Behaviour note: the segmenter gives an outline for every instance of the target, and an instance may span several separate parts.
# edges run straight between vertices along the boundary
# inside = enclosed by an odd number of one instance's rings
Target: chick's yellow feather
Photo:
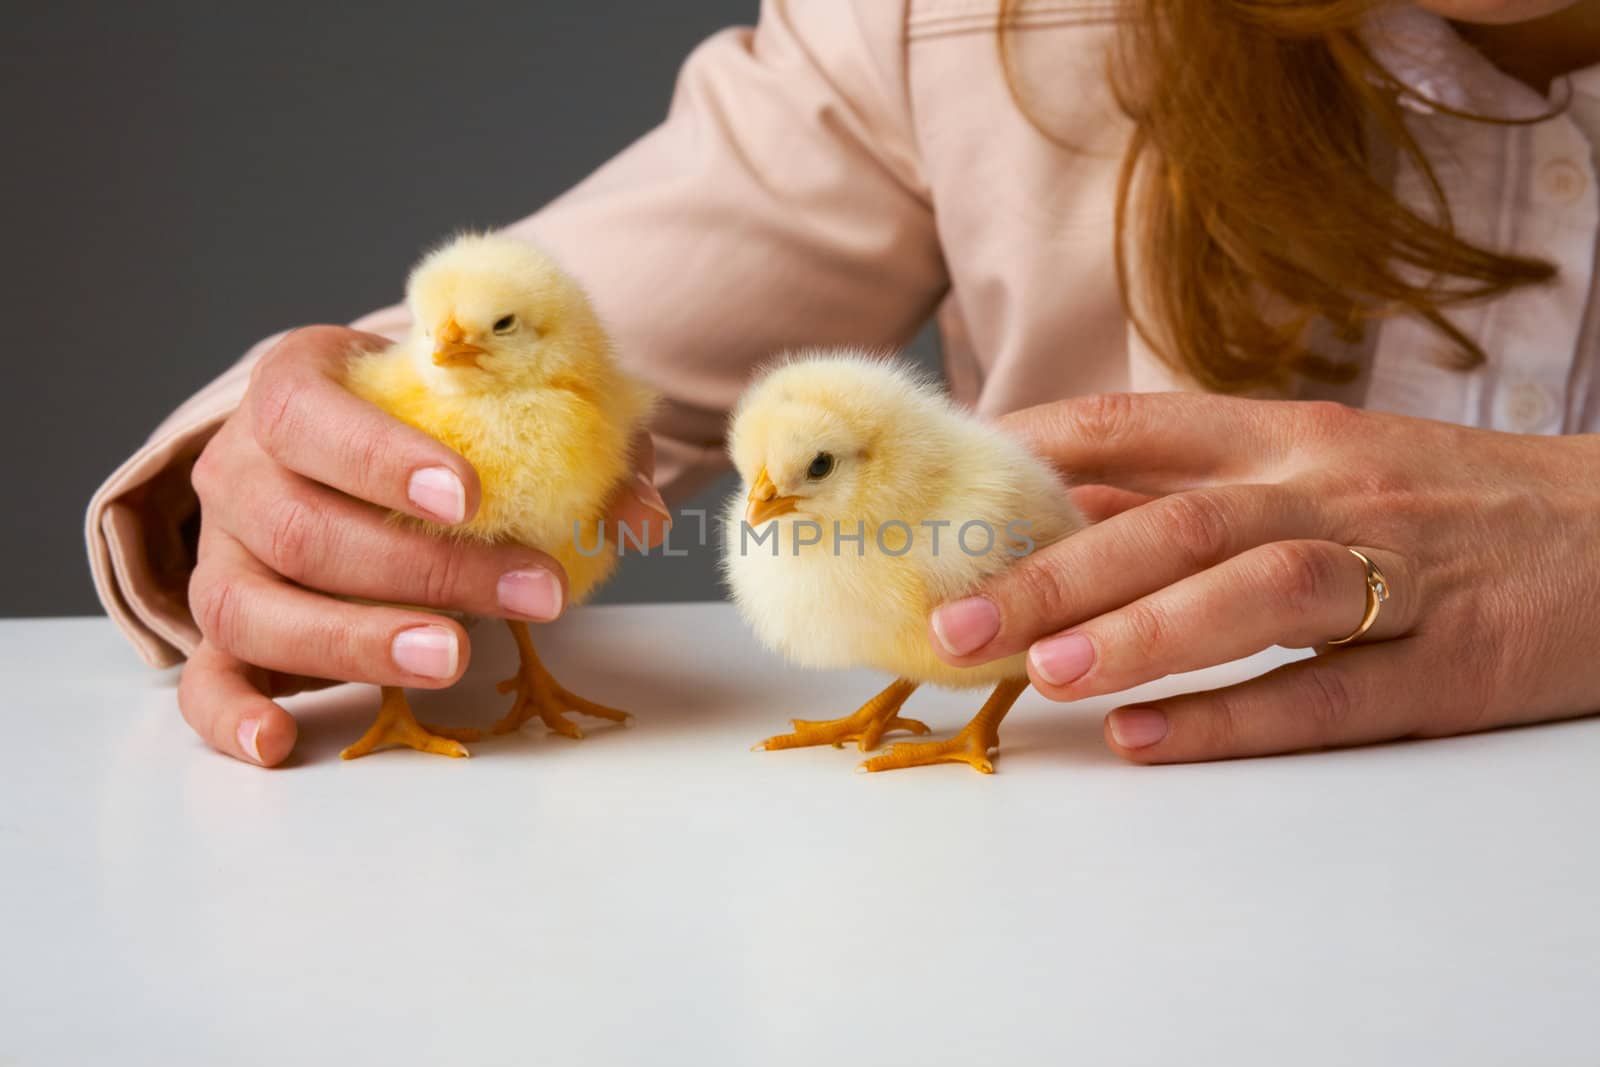
[[[934,385],[895,364],[866,355],[799,356],[775,368],[746,392],[733,417],[729,449],[749,494],[764,475],[792,511],[753,526],[746,523],[747,497],[735,496],[724,515],[724,571],[736,604],[761,641],[800,664],[820,668],[873,667],[915,681],[965,689],[1026,676],[1021,655],[974,667],[952,667],[934,655],[927,622],[934,608],[1086,524],[1052,469],[1013,438],[953,406]]]
[[[619,369],[606,334],[582,289],[537,248],[506,236],[465,236],[430,254],[413,272],[407,290],[414,323],[410,335],[387,349],[352,358],[346,382],[352,391],[462,454],[480,478],[481,502],[476,513],[461,526],[433,528],[450,536],[523,544],[550,553],[567,569],[569,602],[578,603],[613,569],[616,559],[614,540],[601,548],[601,524],[610,497],[630,474],[632,437],[642,429],[651,403],[648,392]],[[438,354],[451,344],[480,350],[467,363],[440,365]]]

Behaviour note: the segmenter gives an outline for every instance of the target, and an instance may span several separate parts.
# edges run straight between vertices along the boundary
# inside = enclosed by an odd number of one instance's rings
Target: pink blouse
[[[993,0],[766,0],[757,28],[727,30],[701,45],[684,65],[666,121],[562,198],[509,228],[546,246],[588,287],[631,368],[666,398],[654,429],[663,491],[680,497],[722,469],[724,418],[754,367],[778,350],[812,345],[901,346],[937,314],[949,386],[959,399],[988,414],[1090,392],[1187,388],[1131,332],[1113,269],[1113,190],[1128,129],[1103,80],[1116,3],[1105,0],[1033,0],[1013,40],[1013,68],[1048,139],[1016,108],[998,58]],[[1364,353],[1372,372],[1339,400],[1517,432],[1570,432],[1600,429],[1593,281],[1597,217],[1593,145],[1600,136],[1600,72],[1589,70],[1565,80],[1571,103],[1559,116],[1529,127],[1468,123],[1419,106],[1414,117],[1469,232],[1560,264],[1558,282],[1456,313],[1457,322],[1491,353],[1489,365],[1467,374],[1443,370],[1432,357],[1440,341],[1419,323],[1399,319],[1378,330]],[[85,523],[91,566],[104,607],[151,665],[174,664],[200,637],[185,600],[196,506],[187,471],[208,437],[238,404],[266,339],[171,415],[93,496]],[[1549,105],[1498,72],[1437,19],[1409,9],[1371,32],[1393,71],[1431,99],[1513,113],[1537,113]],[[396,336],[406,328],[405,309],[391,306],[353,325]],[[1403,168],[1394,178],[1405,195],[1421,194]]]

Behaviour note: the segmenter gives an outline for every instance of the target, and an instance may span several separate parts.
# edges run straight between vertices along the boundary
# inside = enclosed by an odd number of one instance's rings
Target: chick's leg
[[[381,690],[381,700],[379,712],[373,724],[359,740],[341,752],[341,758],[348,760],[367,755],[379,748],[389,745],[401,745],[421,751],[454,757],[467,757],[469,751],[457,741],[430,732],[418,723],[409,706],[402,688],[385,686]]]
[[[929,733],[929,727],[917,720],[899,717],[897,713],[917,687],[917,683],[899,678],[848,717],[822,721],[790,720],[795,732],[769,738],[755,745],[756,749],[775,750],[826,744],[841,747],[844,742],[857,741],[859,751],[869,751],[876,748],[883,734],[895,730],[904,730],[920,735]]]
[[[945,741],[895,744],[883,755],[864,761],[859,769],[871,772],[947,762],[964,762],[983,773],[994,773],[988,753],[998,747],[998,726],[1028,684],[1026,678],[1003,681],[993,692],[977,715],[955,736]]]
[[[571,711],[616,722],[624,722],[630,718],[629,713],[592,702],[571,692],[557,682],[544,666],[535,652],[527,624],[512,620],[508,624],[517,643],[520,656],[520,666],[517,674],[501,683],[498,688],[501,693],[517,692],[517,699],[510,712],[490,729],[496,734],[513,732],[536,716],[552,730],[574,739],[581,739],[584,735],[580,728],[566,717],[564,712]]]

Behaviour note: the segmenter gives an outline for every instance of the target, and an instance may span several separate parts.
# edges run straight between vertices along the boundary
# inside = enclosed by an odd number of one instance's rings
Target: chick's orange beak
[[[796,511],[798,498],[793,496],[780,496],[765,467],[762,467],[748,497],[749,505],[746,512],[746,522],[752,527],[757,526],[773,518]]]
[[[438,332],[435,350],[432,358],[436,366],[447,367],[478,366],[478,357],[485,353],[485,348],[466,342],[466,333],[452,315]]]

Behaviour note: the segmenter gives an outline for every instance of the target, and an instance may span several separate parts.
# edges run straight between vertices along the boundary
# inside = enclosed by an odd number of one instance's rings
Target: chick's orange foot
[[[993,773],[993,765],[988,753],[998,748],[998,734],[995,730],[979,731],[964,729],[949,740],[914,743],[894,743],[885,754],[864,761],[858,769],[869,772],[906,768],[948,762],[962,762],[985,774]]]
[[[421,751],[458,758],[470,756],[468,750],[456,740],[426,728],[417,722],[406,699],[403,689],[396,687],[383,687],[379,712],[372,725],[360,739],[341,752],[341,758],[347,760],[358,758],[369,754],[380,748],[397,745]]]
[[[871,751],[877,748],[884,733],[896,731],[905,731],[919,735],[930,734],[930,728],[922,721],[893,716],[886,720],[864,720],[859,713],[841,719],[816,721],[792,719],[793,732],[768,738],[757,744],[756,748],[771,751],[828,744],[838,748],[849,742],[856,742],[860,751]]]
[[[500,683],[497,689],[503,693],[516,691],[517,699],[511,710],[491,727],[491,732],[497,735],[515,732],[528,722],[537,717],[552,731],[574,739],[582,739],[585,735],[579,726],[566,717],[566,712],[575,712],[615,722],[624,722],[631,718],[629,713],[592,702],[575,694],[556,683],[547,672],[536,672],[523,668],[514,676]]]
[[[901,730],[920,735],[930,733],[929,727],[920,721],[899,716],[898,711],[918,685],[904,679],[898,679],[851,715],[839,719],[818,721],[791,720],[794,731],[789,734],[770,737],[753,747],[769,751],[826,744],[841,747],[845,742],[856,741],[861,752],[876,749],[884,733]]]
[[[520,659],[519,672],[498,685],[498,691],[504,693],[517,692],[517,699],[510,711],[490,728],[493,734],[513,733],[536,716],[552,731],[574,739],[584,738],[583,731],[564,714],[574,712],[614,722],[625,722],[631,718],[629,713],[587,700],[560,685],[543,665],[535,652],[525,623],[510,621],[509,626],[518,644]]]
[[[1004,681],[998,685],[977,715],[955,736],[943,741],[895,744],[884,754],[867,760],[859,765],[858,771],[873,772],[951,762],[965,763],[981,773],[992,775],[994,768],[989,754],[999,747],[998,726],[1028,684],[1026,679]]]

